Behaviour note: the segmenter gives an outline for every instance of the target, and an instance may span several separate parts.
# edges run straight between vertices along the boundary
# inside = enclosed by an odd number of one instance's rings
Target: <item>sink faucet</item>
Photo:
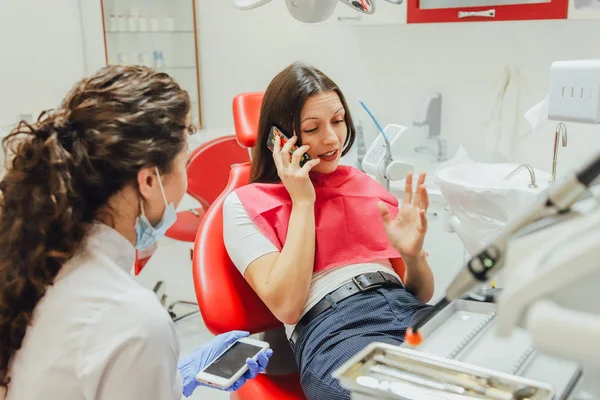
[[[438,162],[447,160],[447,144],[446,140],[441,138],[437,138],[437,143],[438,151],[436,151],[427,146],[419,146],[415,147],[414,151],[418,153],[428,153],[434,156]]]
[[[422,153],[426,152],[431,154],[435,157],[437,161],[445,161],[447,158],[447,144],[445,139],[440,138],[441,128],[441,116],[442,98],[440,93],[432,93],[426,100],[422,107],[419,111],[416,120],[413,122],[414,126],[428,126],[429,129],[428,134],[428,139],[435,139],[437,142],[437,152],[427,146],[417,146],[414,150],[418,153]]]
[[[523,164],[519,166],[508,175],[504,178],[504,180],[508,180],[518,173],[521,169],[526,168],[529,172],[531,180],[531,182],[529,185],[530,188],[537,188],[538,186],[536,183],[535,173],[533,168],[528,164]]]
[[[413,122],[414,126],[423,126],[427,125],[429,128],[429,138],[439,137],[441,130],[441,114],[442,98],[440,93],[433,93],[431,96],[427,97],[425,102],[422,106],[418,113],[416,120]]]
[[[567,129],[565,125],[561,121],[557,126],[555,133],[554,144],[553,158],[552,167],[552,177],[550,182],[551,184],[555,182],[556,178],[557,161],[559,144],[559,139],[561,139],[562,148],[567,146]]]

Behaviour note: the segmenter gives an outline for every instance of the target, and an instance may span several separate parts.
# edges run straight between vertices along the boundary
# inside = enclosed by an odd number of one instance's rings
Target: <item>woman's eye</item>
[[[310,133],[315,131],[319,128],[314,127],[316,128],[305,130],[306,133]]]
[[[345,120],[343,119],[338,120],[334,121],[335,124],[339,124],[345,122]]]

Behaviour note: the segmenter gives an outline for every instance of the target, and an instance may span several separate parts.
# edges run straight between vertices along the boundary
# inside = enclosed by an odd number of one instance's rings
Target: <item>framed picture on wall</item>
[[[569,0],[407,0],[407,23],[416,23],[457,22],[481,22],[525,20],[566,19]]]

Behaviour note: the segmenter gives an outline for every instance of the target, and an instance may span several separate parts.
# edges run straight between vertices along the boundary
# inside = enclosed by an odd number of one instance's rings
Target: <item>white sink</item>
[[[523,168],[508,180],[504,179],[521,165],[514,163],[482,163],[471,160],[462,147],[454,159],[442,164],[436,171],[436,182],[451,209],[453,216],[450,223],[465,245],[468,252],[473,254],[490,242],[503,230],[509,220],[523,212],[548,186],[551,177],[550,173],[534,168],[536,187],[531,187],[531,179],[529,171]]]
[[[432,176],[432,179],[428,176],[425,181],[425,186],[427,190],[430,203],[440,203],[444,204],[446,202],[440,189]],[[397,181],[390,182],[390,192],[399,199],[400,204],[403,199],[405,191],[405,179]],[[415,193],[417,186],[418,171],[415,170],[416,174],[413,180],[413,193]]]

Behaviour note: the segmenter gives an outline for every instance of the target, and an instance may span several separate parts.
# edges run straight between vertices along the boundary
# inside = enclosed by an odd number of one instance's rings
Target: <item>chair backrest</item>
[[[217,138],[206,142],[202,144],[195,149],[190,157],[190,161],[187,168],[188,180],[188,188],[187,193],[203,204],[206,207],[214,202],[217,197],[221,194],[227,185],[230,171],[232,165],[251,161],[247,149],[239,145],[235,135],[231,135]]]
[[[233,330],[244,330],[253,333],[261,332],[281,326],[281,322],[276,319],[248,284],[229,258],[223,239],[223,217],[222,213],[223,203],[227,195],[233,190],[248,183],[250,172],[250,163],[233,166],[231,170],[229,182],[225,190],[215,201],[204,216],[195,241],[193,256],[193,275],[196,295],[200,311],[206,326],[213,334],[218,334]]]
[[[277,320],[251,288],[229,258],[223,239],[223,217],[222,213],[223,203],[228,194],[236,188],[248,184],[250,175],[250,163],[236,164],[230,171],[227,186],[211,205],[204,217],[198,232],[194,246],[193,273],[197,301],[206,326],[214,335],[232,330],[245,330],[254,334],[282,326],[281,322]],[[237,142],[248,149],[255,144],[263,93],[245,93],[235,97],[233,101],[233,110]]]
[[[249,93],[243,93],[234,97],[233,102],[233,109],[234,123],[237,139],[241,146],[248,148],[254,147],[258,130],[260,111],[264,95],[264,92],[253,92]]]

